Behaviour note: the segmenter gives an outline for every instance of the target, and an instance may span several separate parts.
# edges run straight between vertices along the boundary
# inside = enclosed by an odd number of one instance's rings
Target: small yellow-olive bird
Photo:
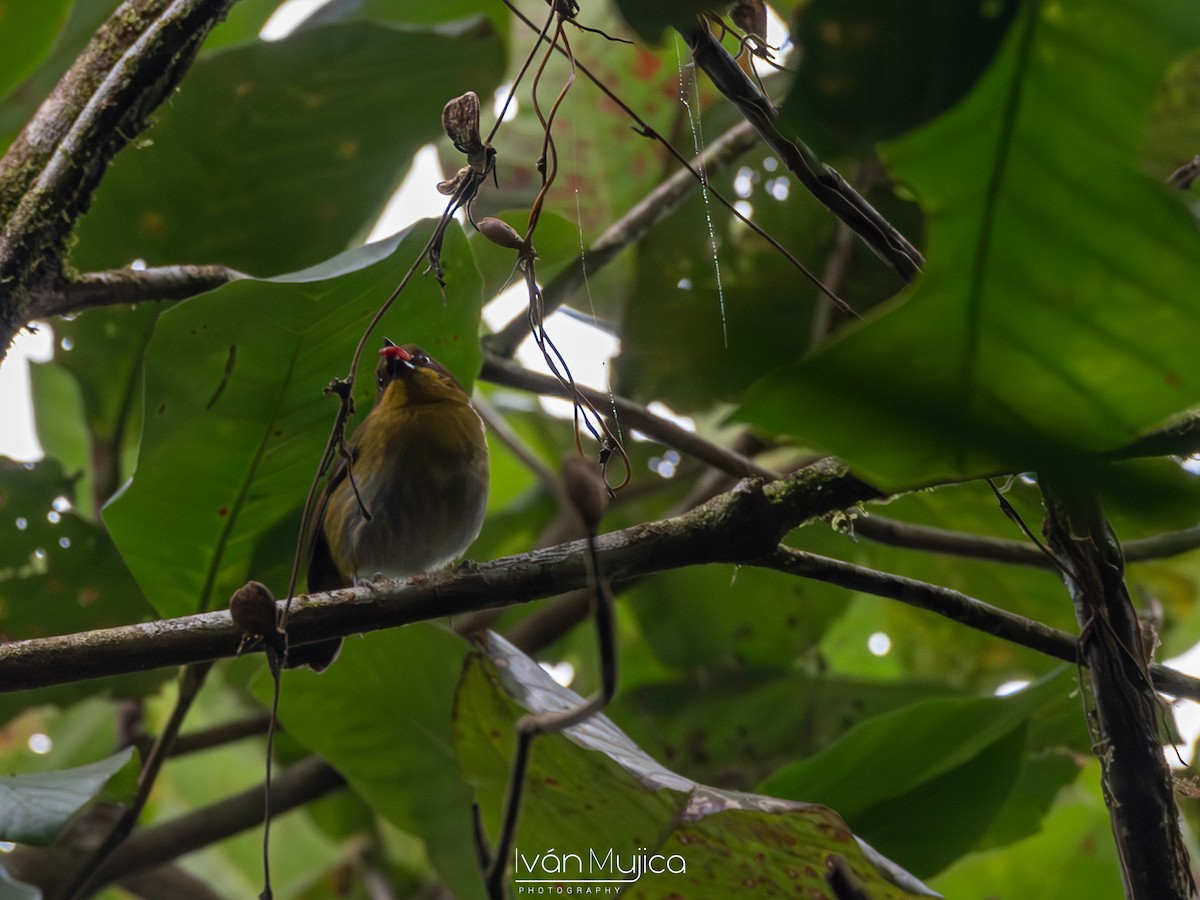
[[[400,578],[442,567],[463,553],[480,533],[488,492],[488,455],[483,424],[465,391],[448,371],[415,345],[399,346],[385,339],[376,373],[378,390],[374,406],[348,442],[349,460],[343,460],[330,477],[315,516],[308,572],[309,592],[333,590],[377,577]],[[341,648],[341,638],[293,647],[288,654],[288,666],[308,665],[319,672],[332,663]]]

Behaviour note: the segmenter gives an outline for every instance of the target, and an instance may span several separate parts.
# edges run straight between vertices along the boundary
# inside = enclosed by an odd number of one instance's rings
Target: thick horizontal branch
[[[604,572],[615,581],[701,562],[745,562],[770,552],[786,532],[804,522],[879,496],[877,491],[855,478],[842,464],[827,459],[776,483],[746,482],[680,517],[635,526],[598,537],[598,547]],[[576,541],[489,562],[467,565],[398,582],[300,597],[292,605],[288,625],[291,642],[298,644],[530,601],[581,588],[586,582],[583,558],[586,542]],[[242,637],[225,610],[179,618],[63,636],[0,644],[0,691],[15,691],[231,656],[236,654]]]
[[[1066,661],[1079,661],[1073,636],[951,590],[778,546],[783,535],[803,522],[880,497],[878,493],[852,476],[840,463],[825,459],[781,481],[763,485],[747,481],[684,515],[599,536],[597,546],[602,571],[617,583],[656,572],[703,563],[733,563],[763,566],[896,600],[941,614],[965,625]],[[298,644],[526,602],[579,589],[587,584],[583,558],[587,542],[575,541],[527,553],[396,582],[299,597],[292,607],[289,623],[290,640]],[[234,655],[242,637],[225,611],[132,626],[0,645],[0,686],[7,692]],[[1157,688],[1167,694],[1200,700],[1200,680],[1157,665],[1150,668]]]

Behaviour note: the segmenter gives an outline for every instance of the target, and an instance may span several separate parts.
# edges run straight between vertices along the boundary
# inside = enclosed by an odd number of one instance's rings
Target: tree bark
[[[37,315],[33,297],[60,294],[66,245],[78,219],[89,206],[94,191],[115,154],[146,128],[150,114],[175,91],[213,25],[222,19],[234,0],[126,0],[92,39],[85,50],[40,107],[0,161],[0,282],[6,286],[0,298],[0,361],[17,331]]]
[[[1181,900],[1197,896],[1188,854],[1180,831],[1171,775],[1160,740],[1159,717],[1168,714],[1154,693],[1147,650],[1125,581],[1122,551],[1094,493],[1079,482],[1042,477],[1046,511],[1044,529],[1049,545],[1059,558],[1080,626],[1079,651],[1082,663],[1087,667],[1090,698],[1089,716],[1094,749],[1102,765],[1104,792],[1123,874],[1126,895],[1133,900]]]

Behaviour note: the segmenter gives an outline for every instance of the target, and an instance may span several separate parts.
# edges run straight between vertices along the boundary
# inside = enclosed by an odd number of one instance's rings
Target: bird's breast
[[[409,408],[395,428],[386,429],[388,440],[359,446],[352,472],[362,505],[355,497],[350,477],[344,480],[330,497],[330,507],[337,506],[345,520],[344,527],[325,531],[337,565],[348,577],[371,578],[378,576],[397,578],[438,568],[462,554],[479,533],[486,505],[488,485],[487,449],[481,422],[472,408],[463,403],[460,409]]]

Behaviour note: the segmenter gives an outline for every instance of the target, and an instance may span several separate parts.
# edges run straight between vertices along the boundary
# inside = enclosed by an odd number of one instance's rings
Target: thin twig
[[[705,439],[633,402],[597,389],[579,386],[580,393],[598,407],[613,407],[625,426],[643,432],[664,444],[738,477],[752,476],[770,480],[779,478],[780,474],[767,469],[740,454]],[[556,379],[526,369],[493,354],[485,354],[485,360],[480,376],[483,380],[545,395],[571,399],[569,395]]]
[[[1058,569],[1049,558],[1032,544],[1014,540],[971,534],[899,521],[872,514],[855,518],[853,526],[854,534],[882,544],[981,560],[1053,570]],[[1178,555],[1200,548],[1200,525],[1126,542],[1121,547],[1127,562],[1149,561]]]
[[[226,745],[247,738],[265,734],[271,719],[268,714],[256,714],[198,731],[182,734],[176,739],[169,755],[173,758]]]
[[[58,290],[34,294],[29,311],[30,318],[44,318],[76,313],[89,309],[120,304],[187,299],[246,276],[235,270],[219,265],[180,265],[139,270],[121,269],[87,273],[69,278]]]

